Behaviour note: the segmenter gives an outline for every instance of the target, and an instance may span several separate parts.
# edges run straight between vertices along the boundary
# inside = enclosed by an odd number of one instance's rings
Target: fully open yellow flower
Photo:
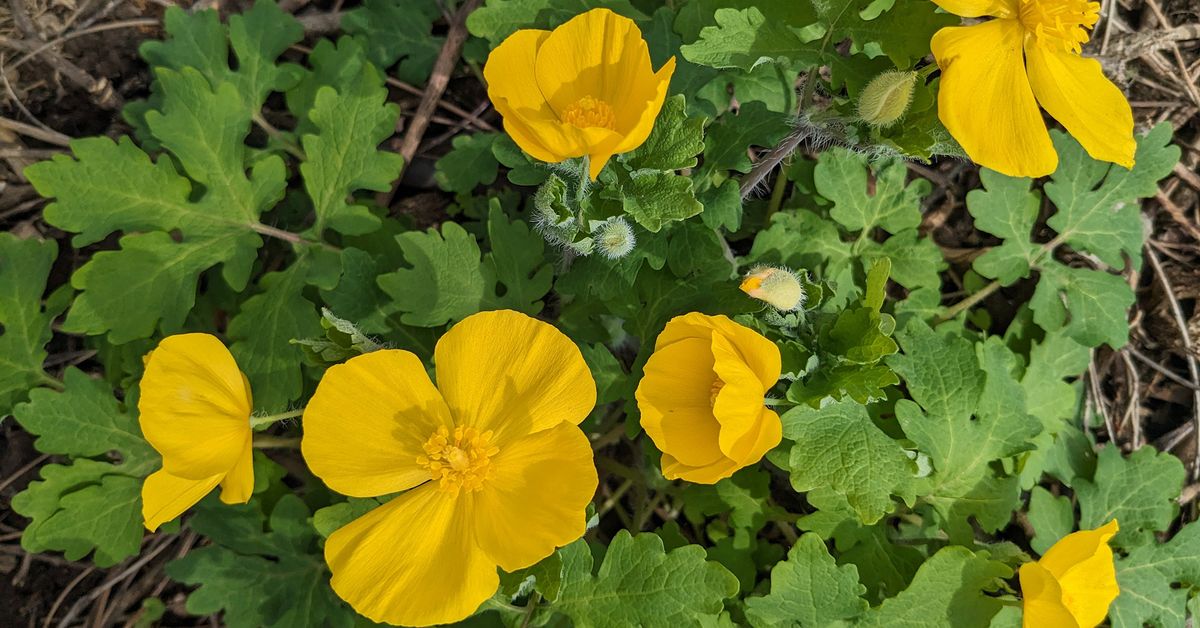
[[[1047,175],[1056,170],[1058,159],[1039,109],[1039,104],[1074,136],[1093,158],[1132,168],[1136,149],[1131,108],[1120,90],[1104,76],[1099,62],[1080,56],[1081,46],[1089,40],[1089,30],[1098,20],[1100,3],[1083,0],[933,0],[945,10],[964,17],[991,16],[997,18],[974,25],[940,29],[930,43],[942,73],[938,104],[939,116],[951,134],[976,163],[1008,175],[1034,177]]]
[[[196,503],[219,484],[221,488],[221,500],[226,503],[246,503],[253,492],[252,435],[250,419],[253,406],[249,383],[224,345],[212,335],[195,333],[166,337],[147,358],[145,372],[140,384],[139,421],[143,434],[154,449],[163,456],[163,468],[146,478],[142,491],[144,523],[152,531],[172,520]]]
[[[727,317],[691,313],[671,320],[657,339],[654,352],[647,363],[636,393],[643,428],[662,452],[662,471],[667,478],[710,484],[732,475],[735,471],[758,461],[781,441],[782,431],[779,416],[764,405],[764,394],[778,381],[781,371],[781,356],[776,345],[755,331],[736,323]]]
[[[489,97],[503,118],[505,130],[523,150],[541,161],[556,163],[571,158],[589,156],[589,176],[594,180],[612,156],[633,150],[647,139],[664,101],[675,65],[673,56],[656,74],[653,70],[646,43],[634,21],[604,9],[594,9],[573,18],[552,31],[521,29],[504,40],[489,56],[484,71]]]
[[[598,482],[589,441],[577,425],[596,405],[596,385],[577,347],[552,326],[514,311],[497,311],[471,315],[442,336],[435,349],[436,389],[420,360],[408,351],[382,350],[356,357],[327,371],[304,413],[302,452],[312,471],[334,490],[349,496],[372,497],[407,491],[333,533],[326,541],[325,557],[333,573],[331,587],[360,613],[375,621],[406,625],[429,625],[457,621],[471,614],[498,589],[497,566],[509,572],[534,564],[585,532],[585,511]]]
[[[1021,567],[1019,574],[1024,601],[1023,624],[1025,628],[1092,628],[1100,624],[1107,616],[1109,606],[1119,594],[1115,571],[1113,553],[1107,542],[1119,531],[1117,520],[1113,520],[1100,528],[1072,533],[1055,543],[1038,562],[1027,563]]]

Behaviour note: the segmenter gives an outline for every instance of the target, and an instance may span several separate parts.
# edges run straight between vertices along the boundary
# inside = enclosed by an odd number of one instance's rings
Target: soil
[[[1089,50],[1127,92],[1140,130],[1166,120],[1174,125],[1183,161],[1143,208],[1149,236],[1141,271],[1128,273],[1138,292],[1129,347],[1120,351],[1097,349],[1087,376],[1087,411],[1096,417],[1097,437],[1130,450],[1147,443],[1180,456],[1195,479],[1198,470],[1196,426],[1200,424],[1200,304],[1200,122],[1200,5],[1194,0],[1104,0],[1103,16]],[[24,166],[63,151],[67,139],[92,135],[120,136],[131,131],[119,114],[121,103],[147,96],[150,76],[136,52],[141,41],[161,37],[161,17],[173,0],[5,0],[0,3],[0,229],[59,240],[61,251],[72,251],[67,235],[42,221],[43,202],[20,174]],[[20,531],[27,522],[9,508],[10,499],[37,476],[36,469],[50,459],[34,450],[30,437],[11,421],[0,422],[0,628],[55,624],[71,614],[75,626],[133,625],[141,616],[141,599],[154,594],[168,605],[160,625],[218,625],[218,618],[189,618],[182,607],[186,591],[163,576],[162,567],[177,551],[167,552],[133,570],[134,558],[108,570],[57,556],[26,553],[20,546]],[[934,185],[923,229],[935,239],[951,262],[946,293],[950,301],[972,259],[995,242],[974,229],[963,203],[966,191],[978,186],[978,170],[962,162],[944,161],[927,166],[912,164],[912,176],[929,178]],[[452,199],[433,184],[432,164],[463,126],[464,116],[433,119],[390,207],[420,226],[441,223]],[[455,70],[444,98],[499,128],[498,116],[484,105],[485,94],[474,73],[464,66]],[[339,12],[356,4],[339,0],[283,0],[283,6],[305,19],[315,39]],[[48,365],[96,367],[79,338],[56,333]],[[1012,319],[1015,304],[1027,300],[1030,284],[1019,284],[983,302],[997,325]],[[51,286],[62,285],[87,256],[79,251],[61,256]],[[393,98],[406,113],[416,111],[421,87],[415,90],[393,89]],[[1182,518],[1194,519],[1199,483],[1185,489]],[[224,16],[247,8],[245,0],[215,1]],[[403,129],[389,145],[398,151]],[[267,120],[282,114],[267,110]]]

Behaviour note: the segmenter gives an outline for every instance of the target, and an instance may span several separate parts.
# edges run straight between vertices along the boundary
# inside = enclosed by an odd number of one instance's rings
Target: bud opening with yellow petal
[[[781,311],[793,311],[802,307],[806,299],[806,295],[798,277],[792,272],[786,269],[766,266],[759,266],[751,269],[740,284],[740,289],[751,297],[761,300]]]
[[[490,99],[503,118],[505,131],[525,152],[537,159],[552,164],[579,157],[588,157],[588,175],[593,181],[613,155],[629,152],[646,141],[662,106],[676,64],[673,56],[655,73],[651,63],[648,47],[636,23],[607,9],[594,9],[575,17],[551,31],[526,29],[515,32],[491,52],[484,69]]]

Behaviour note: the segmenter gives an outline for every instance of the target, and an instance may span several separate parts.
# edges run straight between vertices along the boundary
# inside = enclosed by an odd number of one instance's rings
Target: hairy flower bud
[[[630,253],[636,244],[636,237],[629,223],[622,217],[614,217],[603,222],[594,232],[595,249],[609,259],[618,259]]]
[[[889,71],[880,74],[870,81],[860,94],[857,111],[859,117],[865,122],[876,127],[886,128],[896,123],[905,115],[912,100],[918,76],[916,71]]]
[[[803,306],[806,296],[803,288],[798,278],[789,270],[771,267],[761,266],[752,269],[741,282],[740,289],[751,297],[761,300],[781,311],[790,311],[799,309]]]

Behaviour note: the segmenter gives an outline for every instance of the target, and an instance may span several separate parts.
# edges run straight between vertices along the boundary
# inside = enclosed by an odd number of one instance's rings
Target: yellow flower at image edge
[[[163,457],[163,468],[147,477],[142,488],[143,516],[146,527],[152,531],[183,513],[217,486],[221,486],[221,500],[226,503],[246,503],[253,492],[252,435],[250,420],[253,406],[250,386],[232,356],[219,339],[207,334],[183,334],[166,337],[147,358],[145,372],[140,383],[139,422],[145,438]]]
[[[596,385],[576,345],[550,325],[511,310],[474,314],[453,327],[439,341],[435,350],[436,388],[416,355],[402,350],[381,350],[356,357],[328,370],[304,412],[302,452],[311,470],[333,490],[353,497],[375,497],[405,491],[332,534],[326,541],[325,556],[333,574],[331,584],[335,592],[372,621],[404,625],[428,625],[453,622],[467,617],[498,590],[497,567],[509,572],[532,565],[584,534],[586,507],[598,487],[589,439],[577,426],[596,405]]]
[[[604,9],[594,9],[573,18],[552,31],[519,30],[502,42],[489,56],[484,69],[490,99],[503,118],[505,130],[524,151],[539,160],[553,164],[571,158],[589,156],[589,178],[595,180],[611,156],[631,151],[645,142],[662,107],[675,66],[673,56],[656,74],[653,70],[647,45],[634,21]]]
[[[1010,176],[1046,176],[1056,169],[1058,160],[1038,104],[1067,129],[1093,158],[1132,168],[1136,149],[1131,108],[1121,91],[1104,76],[1100,62],[1081,56],[1081,46],[1089,40],[1089,30],[1097,21],[1101,3],[1082,0],[933,0],[946,11],[968,18],[987,16],[997,18],[969,26],[943,28],[934,35],[930,46],[942,72],[938,101],[939,118],[974,162]]]
[[[1027,563],[1020,568],[1019,576],[1024,600],[1023,623],[1024,628],[1092,628],[1100,624],[1107,616],[1109,606],[1119,593],[1115,570],[1113,553],[1107,542],[1119,531],[1117,520],[1113,520],[1100,528],[1072,533],[1055,543],[1038,562]]]
[[[681,478],[692,482],[712,484],[759,460],[782,439],[782,427],[778,415],[764,405],[764,395],[780,378],[781,358],[777,346],[762,335],[725,317],[692,313],[671,319],[657,339],[654,352],[648,360],[636,393],[643,428],[662,452],[662,472],[669,479]]]

